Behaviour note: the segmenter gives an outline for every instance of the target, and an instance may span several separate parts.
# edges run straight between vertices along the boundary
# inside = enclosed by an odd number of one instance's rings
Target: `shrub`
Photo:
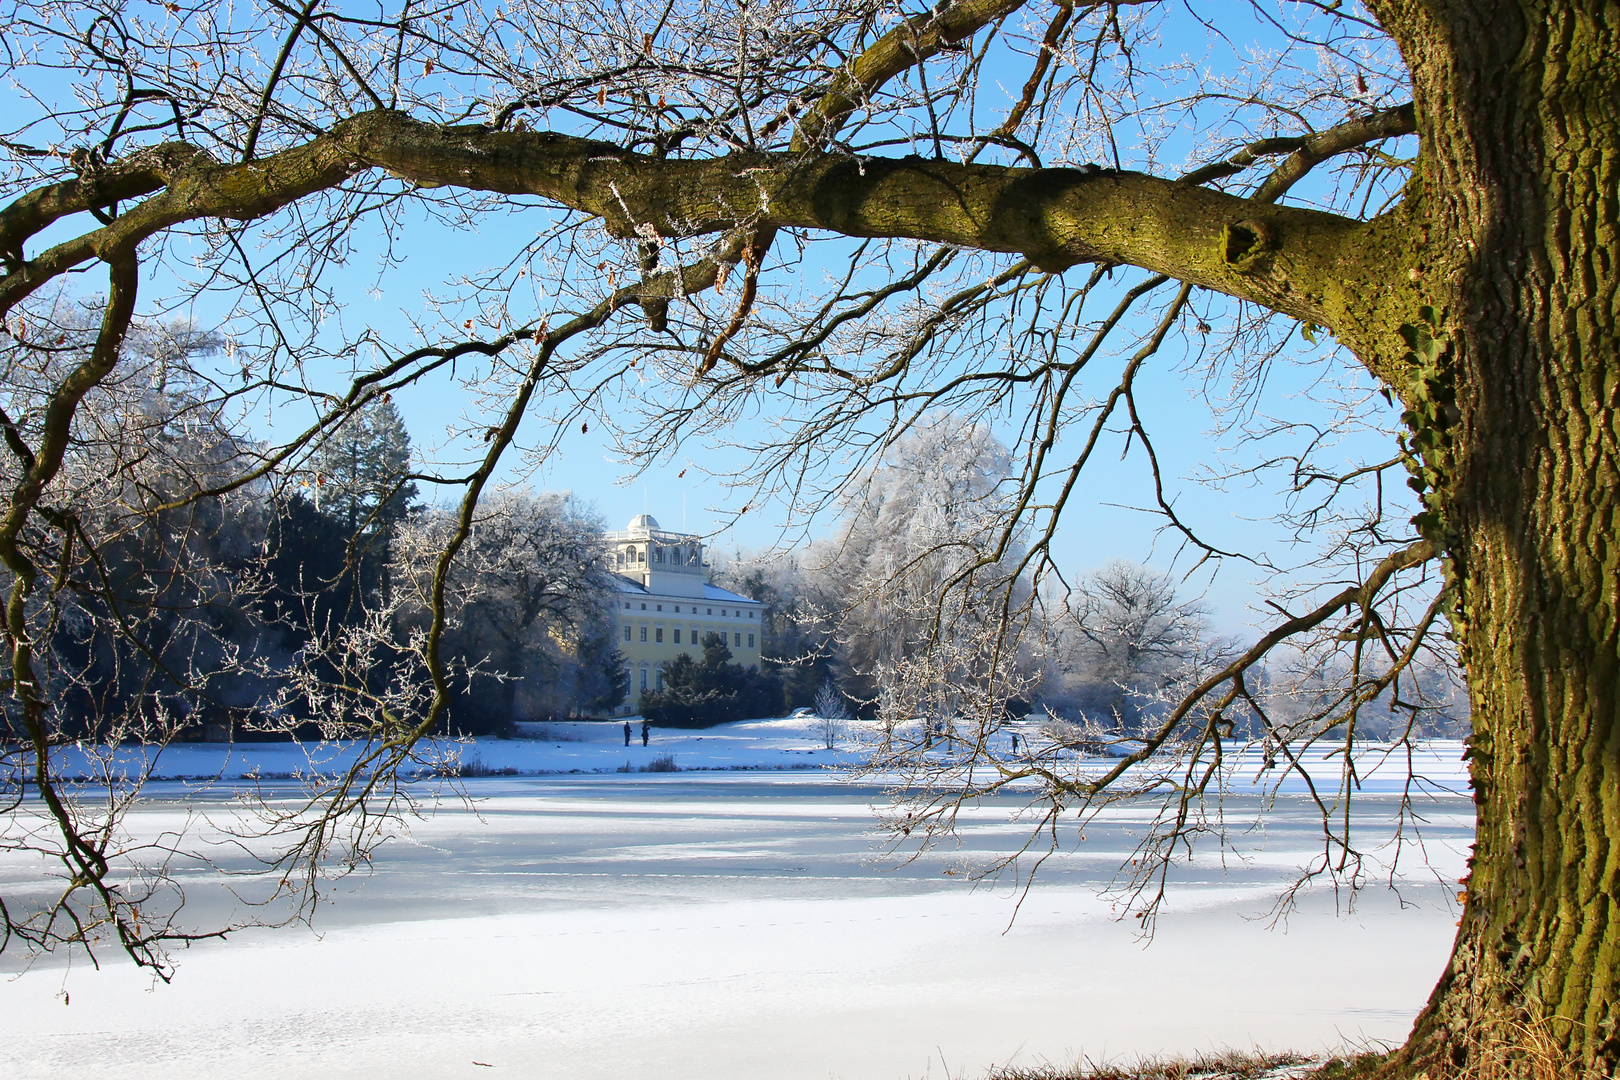
[[[783,691],[780,678],[774,674],[761,673],[757,668],[740,668],[729,663],[733,656],[719,634],[708,634],[703,641],[704,657],[699,662],[684,653],[663,666],[664,686],[662,690],[644,692],[641,698],[642,716],[660,726],[685,728],[702,727],[748,718],[779,715],[782,711]]]
[[[437,771],[442,775],[460,778],[495,777],[518,776],[520,770],[511,766],[498,767],[485,764],[479,755],[475,755],[456,763],[449,763]]]

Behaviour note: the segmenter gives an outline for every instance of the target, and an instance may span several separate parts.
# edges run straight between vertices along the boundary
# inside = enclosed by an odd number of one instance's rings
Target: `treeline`
[[[20,539],[32,562],[19,570],[52,581],[19,620],[44,656],[55,730],[62,739],[273,738],[370,732],[388,737],[419,722],[433,689],[432,654],[448,691],[438,731],[501,734],[517,721],[603,715],[625,700],[629,682],[608,621],[614,579],[601,560],[603,522],[569,496],[516,489],[485,494],[439,582],[441,552],[463,526],[452,513],[422,503],[412,471],[411,439],[387,395],[374,398],[292,460],[267,462],[262,447],[244,435],[203,363],[222,343],[189,327],[145,325],[129,336],[118,370],[91,391],[67,442],[61,483],[49,513],[31,519]],[[662,723],[696,724],[841,704],[863,716],[962,713],[987,707],[1049,717],[1056,735],[1078,742],[1133,737],[1156,725],[1177,700],[1235,654],[1197,603],[1181,598],[1169,577],[1120,562],[1062,589],[1038,584],[1022,533],[1009,529],[1012,461],[986,425],[936,415],[894,440],[841,498],[833,534],[786,556],[738,558],[717,568],[716,582],[762,603],[762,670],[739,671],[721,644],[665,669],[665,689],[642,700],[646,713]],[[1254,672],[1222,722],[1244,736],[1348,722],[1375,738],[1415,725],[1432,733],[1457,732],[1456,695],[1445,667],[1415,664],[1380,684],[1378,642],[1328,642]],[[50,326],[60,348],[4,351],[5,414],[18,431],[47,422],[48,391],[84,355],[94,320]],[[26,460],[0,457],[0,483],[21,484]],[[434,595],[442,595],[445,621],[433,635]]]
[[[455,523],[448,511],[422,504],[411,474],[411,439],[386,394],[358,410],[301,458],[272,468],[226,407],[215,381],[198,373],[223,343],[186,325],[147,325],[128,336],[117,371],[90,392],[65,447],[63,474],[50,514],[30,521],[22,538],[30,563],[0,569],[6,586],[20,570],[53,583],[25,616],[53,701],[52,730],[63,739],[271,739],[370,730],[381,735],[417,722],[431,684],[424,663],[434,569]],[[439,730],[481,734],[507,730],[514,721],[601,713],[621,702],[627,686],[606,616],[610,579],[599,563],[602,522],[570,496],[516,489],[486,496],[444,584],[448,619],[436,647],[452,694]],[[48,389],[85,356],[95,311],[67,309],[46,329],[60,348],[9,348],[2,357],[5,415],[20,427],[45,421]],[[0,483],[23,483],[26,462],[13,453],[0,460]],[[22,734],[9,697],[4,718],[14,737]]]
[[[1115,562],[1070,585],[1035,589],[1023,535],[1006,530],[1012,464],[1005,446],[982,424],[938,415],[894,442],[843,503],[835,534],[796,552],[739,557],[717,571],[719,583],[764,604],[762,656],[781,678],[785,708],[826,708],[835,699],[869,720],[887,708],[948,714],[966,709],[962,696],[977,685],[1000,696],[1010,714],[1046,717],[1054,734],[1079,744],[1128,740],[1156,726],[1189,690],[1237,656],[1236,642],[1214,631],[1208,612],[1196,600],[1180,597],[1173,578],[1135,563]],[[1260,667],[1227,715],[1232,735],[1246,737],[1354,723],[1362,737],[1385,739],[1409,729],[1434,736],[1466,732],[1466,699],[1445,664],[1412,662],[1381,690],[1367,692],[1392,661],[1378,646],[1326,641],[1324,647]]]

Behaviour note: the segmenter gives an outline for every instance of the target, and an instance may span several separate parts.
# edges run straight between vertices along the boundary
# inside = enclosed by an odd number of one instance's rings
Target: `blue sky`
[[[528,480],[537,488],[572,491],[596,508],[611,529],[647,510],[667,526],[711,535],[711,545],[727,553],[796,544],[805,533],[783,531],[785,508],[768,503],[734,519],[746,498],[712,477],[747,465],[743,453],[713,440],[689,440],[670,457],[638,475],[614,456],[603,424],[594,421],[585,435],[572,423],[561,436],[558,450],[539,464]],[[1232,452],[1231,436],[1217,437],[1205,385],[1198,373],[1187,369],[1186,345],[1173,338],[1149,363],[1138,383],[1138,400],[1177,510],[1210,544],[1231,550],[1263,551],[1282,568],[1303,561],[1310,549],[1294,547],[1291,534],[1271,519],[1281,506],[1278,475],[1213,487],[1193,481],[1220,460],[1255,460],[1261,449]],[[1194,560],[1177,554],[1178,538],[1160,533],[1162,518],[1139,510],[1153,499],[1146,459],[1138,445],[1122,459],[1126,440],[1117,425],[1106,438],[1062,522],[1056,554],[1070,580],[1116,559],[1145,562],[1161,570],[1189,570]],[[347,330],[367,325],[388,341],[409,345],[419,340],[409,320],[442,281],[446,265],[464,273],[499,258],[522,216],[493,215],[485,224],[489,239],[423,221],[407,230],[412,253],[377,279],[377,256],[362,249],[343,272]],[[1294,334],[1284,358],[1271,366],[1259,409],[1298,422],[1330,425],[1336,416],[1308,392],[1314,379],[1352,370],[1327,339],[1313,347]],[[468,394],[445,376],[396,393],[395,399],[419,448],[430,456],[468,406]],[[1189,594],[1202,591],[1221,629],[1236,633],[1248,622],[1261,569],[1233,560],[1212,579],[1207,565],[1184,586]],[[1362,435],[1329,451],[1324,460],[1344,463],[1388,457],[1393,449],[1382,439]],[[742,441],[761,436],[778,402],[766,393],[754,418],[726,436]],[[552,434],[542,399],[518,440],[530,445]],[[814,267],[781,267],[770,280],[789,289]],[[1101,368],[1091,393],[1107,393],[1118,365]],[[507,457],[506,477],[522,475],[525,464],[515,449]],[[1083,432],[1078,424],[1056,457],[1061,462]],[[811,535],[832,530],[833,521],[812,522]],[[262,413],[255,422],[267,436],[283,426],[265,423]],[[1014,432],[1002,421],[997,430],[1009,442]],[[455,499],[453,487],[438,498]],[[1208,310],[1208,297],[1194,302]]]
[[[767,504],[732,522],[745,498],[710,478],[748,464],[741,452],[703,440],[684,443],[670,458],[635,476],[614,457],[601,422],[584,434],[571,424],[554,454],[539,464],[530,481],[537,487],[570,490],[596,507],[610,527],[617,528],[645,509],[667,526],[710,534],[714,545],[727,552],[796,542],[803,534],[783,534],[783,508]],[[336,289],[345,333],[368,327],[388,342],[408,347],[421,341],[410,324],[427,309],[427,294],[445,291],[450,274],[467,274],[500,262],[553,220],[549,211],[537,209],[489,214],[462,230],[415,211],[386,270],[379,239],[361,232],[347,265],[328,280]],[[1143,372],[1138,397],[1178,510],[1216,546],[1268,551],[1280,566],[1299,560],[1287,533],[1271,520],[1279,505],[1275,479],[1214,488],[1187,481],[1221,459],[1221,441],[1208,434],[1214,422],[1199,377],[1183,367],[1183,346],[1173,341]],[[1065,572],[1075,577],[1119,557],[1170,569],[1177,545],[1172,537],[1156,537],[1162,519],[1133,509],[1151,501],[1144,456],[1138,447],[1122,461],[1123,435],[1117,434],[1099,450],[1097,464],[1064,519],[1057,554]],[[1290,420],[1329,424],[1334,415],[1305,392],[1314,379],[1342,364],[1326,357],[1331,346],[1309,347],[1296,336],[1293,344],[1306,363],[1278,362],[1271,370],[1261,408]],[[400,391],[394,396],[418,447],[431,456],[468,406],[469,394],[446,377]],[[1269,32],[1246,12],[1223,11],[1223,28],[1231,39],[1210,49],[1205,33],[1163,41],[1160,58],[1184,54],[1225,65],[1244,63],[1250,41],[1263,41]],[[1231,562],[1212,583],[1205,574],[1188,583],[1189,590],[1203,589],[1220,625],[1236,630],[1246,620],[1256,570]],[[1393,450],[1384,440],[1356,437],[1329,452],[1327,460],[1345,462],[1388,457]],[[268,415],[262,409],[244,418],[258,434],[270,438],[301,426],[302,414]],[[981,86],[1017,86],[1023,79],[1024,61],[1001,71],[992,60]],[[767,396],[737,433],[743,441],[764,431],[775,403]],[[779,287],[820,273],[814,262],[779,268],[768,276]],[[545,401],[539,404],[519,439],[532,444],[548,436]],[[218,325],[227,312],[208,308],[215,298],[184,308],[202,325]],[[992,111],[1006,104],[985,92],[978,108]],[[1107,393],[1111,373],[1104,368],[1091,392]],[[161,276],[144,295],[154,298],[169,290]],[[181,238],[172,250],[183,261],[189,241]],[[519,455],[512,454],[507,475],[522,471]],[[831,529],[832,521],[811,522],[811,533]],[[314,372],[334,380],[343,372]]]

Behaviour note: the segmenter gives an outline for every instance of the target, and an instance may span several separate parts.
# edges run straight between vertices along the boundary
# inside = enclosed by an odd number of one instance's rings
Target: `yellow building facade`
[[[735,664],[756,668],[760,663],[762,604],[711,584],[703,540],[697,535],[663,530],[652,516],[644,514],[633,519],[626,530],[606,533],[606,557],[618,580],[615,615],[617,642],[631,677],[627,703],[615,711],[618,716],[638,713],[641,692],[662,688],[663,665],[683,653],[701,660],[703,640],[708,633],[723,634]]]

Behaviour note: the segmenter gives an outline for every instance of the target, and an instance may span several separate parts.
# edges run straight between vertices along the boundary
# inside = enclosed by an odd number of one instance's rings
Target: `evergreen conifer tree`
[[[309,462],[318,510],[344,524],[351,536],[361,532],[388,537],[411,510],[418,494],[416,484],[405,479],[410,467],[412,442],[392,399],[385,395],[364,405],[319,446]]]

